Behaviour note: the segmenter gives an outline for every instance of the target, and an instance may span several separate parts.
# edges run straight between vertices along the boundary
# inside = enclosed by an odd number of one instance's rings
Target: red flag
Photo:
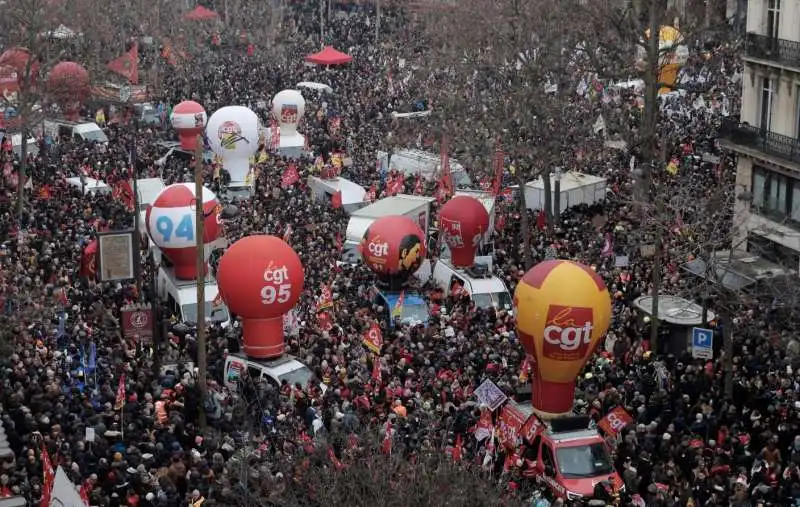
[[[79,494],[82,500],[87,507],[90,505],[89,490],[90,487],[88,481],[84,481],[79,490]]]
[[[117,391],[114,409],[117,410],[121,410],[124,405],[126,396],[125,377],[124,372],[120,377]]]
[[[284,171],[281,178],[281,183],[284,188],[291,186],[298,182],[300,178],[299,173],[297,167],[294,163],[290,163]]]
[[[377,191],[375,185],[373,184],[367,192],[365,196],[365,201],[373,202],[376,198],[377,194]]]
[[[333,323],[330,315],[328,311],[323,311],[317,315],[317,320],[318,326],[320,330],[325,332],[330,331],[333,327]]]
[[[335,136],[338,132],[340,128],[341,124],[341,118],[337,117],[333,117],[328,120],[328,130],[330,134]]]
[[[108,63],[107,68],[116,73],[128,79],[131,84],[138,84],[138,43],[134,43],[132,48],[124,54]]]
[[[380,354],[382,348],[383,342],[382,334],[379,325],[374,321],[373,324],[363,333],[362,340],[363,344],[375,354]]]
[[[327,309],[333,307],[333,299],[332,290],[330,285],[323,285],[319,299],[319,302],[317,308],[317,312],[322,311]]]
[[[44,200],[48,200],[50,199],[52,195],[51,190],[49,185],[43,185],[39,190],[38,194],[39,198]]]
[[[424,194],[424,187],[421,176],[417,175],[415,184],[414,191],[413,191],[415,195],[420,195]]]
[[[336,245],[337,251],[341,252],[343,248],[343,242],[341,232],[337,232],[336,239]]]
[[[133,190],[130,181],[126,180],[121,180],[115,184],[112,190],[112,197],[118,201],[130,211],[135,210],[135,202]]]
[[[503,230],[505,226],[505,214],[501,214],[498,218],[494,227],[498,230]]]
[[[492,192],[495,196],[499,195],[503,183],[504,163],[505,155],[500,145],[499,138],[498,140],[495,153],[494,164],[494,174]]]
[[[391,421],[387,421],[385,433],[381,449],[383,454],[390,455],[392,451],[392,435],[393,431]]]
[[[519,383],[527,383],[531,367],[529,356],[526,354],[525,358],[521,366],[521,369],[519,375]]]
[[[338,209],[342,207],[342,194],[341,190],[339,190],[331,196],[331,204],[334,209]]]
[[[452,452],[452,459],[455,461],[459,461],[462,459],[463,451],[463,443],[462,434],[457,434],[455,442]]]
[[[41,459],[43,474],[42,496],[41,500],[40,507],[49,507],[55,478],[55,471],[48,451],[43,442],[41,448]]]
[[[403,193],[405,189],[405,177],[401,172],[393,176],[390,176],[387,182],[387,193],[390,195],[395,195],[399,193]]]
[[[380,358],[376,355],[373,359],[372,379],[374,379],[379,386],[382,382],[382,375],[380,367]]]
[[[541,230],[545,230],[547,225],[546,216],[545,212],[542,209],[537,216],[536,224],[538,229]]]
[[[341,470],[347,467],[335,456],[335,453],[332,447],[329,447],[327,453],[330,460],[336,470]]]

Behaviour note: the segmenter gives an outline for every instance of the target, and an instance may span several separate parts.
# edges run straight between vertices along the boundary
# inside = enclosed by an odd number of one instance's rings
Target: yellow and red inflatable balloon
[[[611,316],[611,299],[607,288],[599,275],[585,265],[565,260],[550,260],[538,264],[526,273],[516,288],[514,297],[517,319],[517,332],[526,351],[535,361],[532,382],[532,405],[539,415],[546,418],[569,413],[573,405],[575,381],[582,368],[608,329]]]

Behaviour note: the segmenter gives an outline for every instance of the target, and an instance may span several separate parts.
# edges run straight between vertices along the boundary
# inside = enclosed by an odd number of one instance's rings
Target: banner
[[[123,335],[125,339],[136,339],[138,343],[149,344],[153,342],[153,311],[149,304],[145,307],[129,306],[121,309]]]
[[[377,323],[373,323],[365,332],[362,339],[363,344],[374,353],[380,355],[383,343],[382,334],[379,326]]]
[[[627,426],[633,423],[634,421],[624,408],[618,406],[612,410],[598,422],[598,427],[607,435],[615,436]]]
[[[513,405],[509,403],[504,406],[500,413],[498,421],[498,440],[502,446],[509,448],[516,448],[519,443],[520,433],[527,417],[523,414]]]

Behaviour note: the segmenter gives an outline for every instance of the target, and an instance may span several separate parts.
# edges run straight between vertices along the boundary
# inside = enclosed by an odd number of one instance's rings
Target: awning
[[[306,56],[305,60],[310,63],[322,65],[339,65],[351,62],[353,57],[337,50],[331,46],[326,46],[322,51]]]

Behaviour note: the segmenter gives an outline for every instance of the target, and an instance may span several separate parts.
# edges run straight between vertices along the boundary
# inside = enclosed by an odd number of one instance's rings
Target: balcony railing
[[[747,33],[746,38],[745,51],[745,55],[749,57],[772,61],[792,67],[800,68],[800,42],[770,37],[753,33]]]
[[[734,120],[726,120],[721,127],[720,136],[735,144],[759,150],[765,153],[798,163],[800,163],[800,139],[796,139],[746,124],[740,124]]]

